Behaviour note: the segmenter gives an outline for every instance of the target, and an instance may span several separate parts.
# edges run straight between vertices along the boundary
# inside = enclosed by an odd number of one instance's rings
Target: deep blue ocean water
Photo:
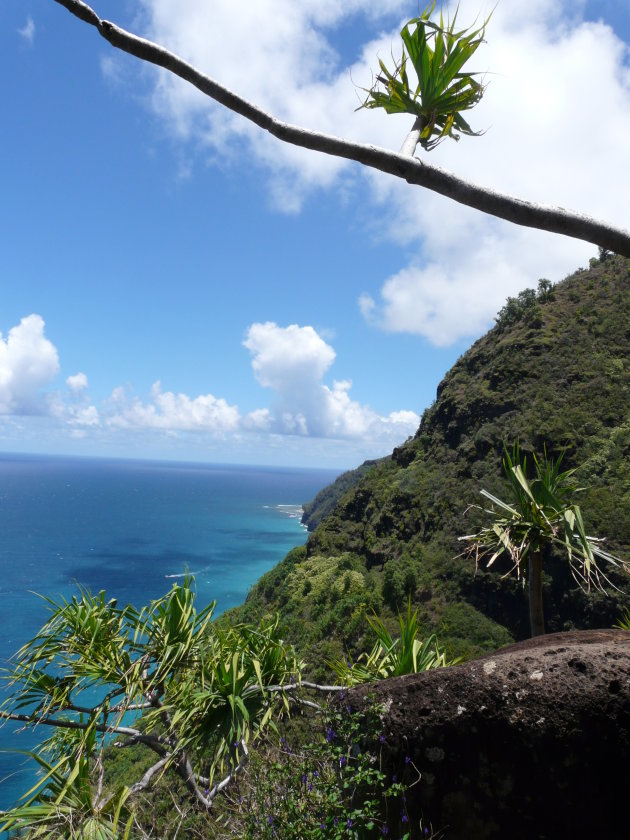
[[[194,574],[200,607],[216,599],[218,613],[243,602],[251,585],[278,562],[292,547],[304,543],[307,533],[300,523],[301,506],[338,475],[338,471],[89,459],[15,455],[0,455],[0,665],[37,631],[47,619],[46,603],[33,593],[58,598],[76,593],[78,584],[98,593],[102,588],[120,604],[130,602],[139,607],[164,594],[186,571]],[[32,781],[32,767],[17,755],[0,751],[0,808],[10,807]],[[10,724],[0,729],[0,750],[30,748],[34,742],[32,735],[15,735],[16,727]]]

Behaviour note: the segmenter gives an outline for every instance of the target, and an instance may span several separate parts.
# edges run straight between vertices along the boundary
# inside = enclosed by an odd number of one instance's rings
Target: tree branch
[[[129,727],[111,725],[84,723],[77,721],[46,717],[36,718],[26,714],[11,713],[4,711],[0,711],[0,718],[36,725],[44,725],[84,731],[91,727],[96,731],[105,734],[118,734],[127,736],[137,742],[145,744],[161,755],[165,753],[166,749],[162,739],[158,736],[147,735],[136,729]]]
[[[584,240],[630,258],[630,232],[584,215],[557,208],[532,203],[473,184],[441,169],[424,163],[408,154],[397,153],[375,146],[352,142],[280,121],[210,78],[161,46],[128,32],[112,23],[101,19],[89,6],[79,0],[55,0],[80,19],[94,26],[111,45],[140,59],[164,68],[183,79],[220,104],[244,117],[282,141],[301,147],[354,161],[431,190],[467,206],[516,224]],[[402,149],[408,150],[412,143],[413,129]]]
[[[167,764],[172,754],[169,753],[154,765],[148,769],[139,781],[130,786],[128,794],[133,795],[144,790],[149,786],[156,774],[158,774]]]

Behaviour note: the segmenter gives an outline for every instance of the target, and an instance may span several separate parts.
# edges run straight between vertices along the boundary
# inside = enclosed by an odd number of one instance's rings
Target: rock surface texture
[[[442,829],[444,840],[470,840],[598,837],[610,839],[630,837],[630,819],[628,807],[630,764],[630,633],[618,629],[551,634],[522,642],[465,664],[351,689],[349,697],[353,707],[362,707],[370,695],[384,705],[385,760],[393,773],[409,756],[422,775],[420,783],[410,789],[407,798],[416,826],[419,815],[436,830]]]

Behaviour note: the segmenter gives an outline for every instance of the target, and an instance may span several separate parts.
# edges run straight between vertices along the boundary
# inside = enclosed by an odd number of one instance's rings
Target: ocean
[[[82,586],[95,593],[104,589],[109,597],[140,607],[163,594],[187,572],[195,576],[198,606],[217,600],[217,614],[243,602],[251,586],[292,548],[305,542],[306,531],[300,522],[301,506],[335,478],[340,471],[15,455],[0,455],[0,666],[43,625],[48,615],[45,601],[37,595],[68,598]],[[29,733],[16,734],[17,725],[9,724],[0,729],[0,808],[9,808],[33,781],[32,764],[8,750],[29,749],[38,740]]]

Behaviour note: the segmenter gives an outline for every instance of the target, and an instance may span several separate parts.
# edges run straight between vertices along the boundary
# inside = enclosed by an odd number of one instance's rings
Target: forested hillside
[[[564,465],[578,467],[579,498],[589,534],[608,537],[610,548],[626,557],[630,552],[630,260],[605,254],[552,288],[548,281],[507,301],[494,328],[472,346],[440,382],[435,403],[425,411],[417,434],[385,459],[366,464],[329,488],[308,508],[309,522],[319,523],[304,548],[294,550],[255,586],[240,614],[249,615],[279,608],[293,638],[318,662],[344,648],[352,648],[365,631],[365,612],[393,615],[409,598],[418,608],[426,632],[435,631],[455,654],[471,655],[528,635],[527,594],[506,565],[475,571],[474,562],[464,557],[457,538],[474,530],[481,514],[469,506],[483,501],[478,492],[484,487],[500,495],[505,491],[501,468],[502,444],[519,441],[523,451],[565,453]],[[612,625],[628,601],[628,581],[613,572],[613,579],[624,592],[584,594],[572,578],[566,561],[559,555],[547,567],[544,580],[544,602],[547,631]]]

